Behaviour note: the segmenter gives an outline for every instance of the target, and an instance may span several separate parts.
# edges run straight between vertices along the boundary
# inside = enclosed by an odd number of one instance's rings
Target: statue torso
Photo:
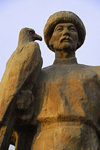
[[[99,129],[100,109],[100,82],[98,74],[92,68],[88,66],[82,65],[76,63],[72,64],[59,64],[59,63],[43,69],[40,74],[38,81],[37,86],[35,93],[36,99],[36,107],[35,105],[36,111],[37,119],[41,124],[41,134],[44,134],[43,135],[39,137],[47,136],[46,132],[52,131],[53,132],[51,137],[49,138],[54,138],[53,133],[55,133],[55,129],[60,131],[57,132],[58,136],[62,137],[66,131],[66,134],[65,139],[70,137],[71,135],[74,139],[75,137],[80,135],[80,130],[84,130],[85,135],[88,130],[91,134],[88,136],[95,136],[96,133],[93,131],[90,132],[90,130],[95,130],[96,127],[97,131]],[[66,144],[60,144],[64,146],[60,146],[62,147],[67,146],[67,148],[69,144],[68,143]],[[91,143],[93,143],[92,140],[95,142],[92,146],[96,144],[95,140],[93,138],[90,142]],[[76,142],[76,146],[77,147],[72,150],[76,150],[79,143]],[[75,134],[75,136],[71,134],[75,132],[76,131],[79,135]],[[72,130],[74,131],[68,134],[68,130]],[[49,131],[48,131],[43,129],[49,129]],[[59,139],[57,143],[60,143]],[[63,150],[63,148],[58,149]],[[47,139],[45,138],[44,142]],[[87,147],[85,149],[89,147],[87,145]],[[56,150],[56,147],[55,149],[52,150]],[[91,150],[93,149],[88,149]]]
[[[37,99],[37,103],[39,101],[40,108],[39,109],[38,119],[41,120],[51,118],[51,119],[56,118],[54,119],[66,118],[66,119],[72,116],[73,117],[83,117],[89,120],[91,120],[97,122],[99,118],[100,110],[100,83],[99,78],[96,72],[88,66],[76,64],[68,64],[70,65],[62,64],[56,64],[42,70],[42,71],[39,78],[36,90],[37,90],[36,95]]]

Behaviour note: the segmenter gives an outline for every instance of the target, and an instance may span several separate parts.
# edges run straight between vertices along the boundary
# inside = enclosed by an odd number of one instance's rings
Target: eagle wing
[[[14,53],[13,53],[6,66],[6,68],[2,79],[0,85],[0,120],[1,122],[6,112],[8,107],[12,101],[15,96],[18,92],[25,84],[25,81],[27,84],[29,80],[31,84],[30,87],[31,89],[32,87],[36,81],[37,78],[42,66],[42,61],[40,49],[39,44],[35,42],[30,42],[27,44],[22,48],[17,48]],[[32,82],[30,79],[31,76]]]

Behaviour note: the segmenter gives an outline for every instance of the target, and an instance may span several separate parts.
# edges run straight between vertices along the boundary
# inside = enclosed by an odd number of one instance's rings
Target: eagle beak
[[[35,40],[39,40],[42,41],[42,37],[39,35],[35,33],[34,38]]]

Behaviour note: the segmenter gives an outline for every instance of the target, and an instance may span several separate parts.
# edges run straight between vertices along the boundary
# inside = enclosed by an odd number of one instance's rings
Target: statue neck
[[[55,54],[55,59],[54,64],[58,64],[56,63],[63,64],[61,63],[66,64],[73,64],[73,63],[77,64],[77,60],[75,56],[75,52],[67,53],[69,52],[63,51],[56,51]]]

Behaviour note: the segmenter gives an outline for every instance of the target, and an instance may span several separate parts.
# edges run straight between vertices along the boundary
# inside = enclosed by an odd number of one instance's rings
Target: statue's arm
[[[96,73],[96,77],[99,90],[100,90],[100,66],[90,66],[91,69]],[[98,124],[97,122],[98,129],[99,131],[98,131],[100,135],[100,117],[98,119]],[[98,106],[100,106],[100,100],[98,103]],[[100,113],[100,108],[99,110],[99,115]],[[99,97],[99,99],[100,99],[100,98]]]
[[[34,115],[34,107],[35,99],[33,94],[31,90],[27,89],[25,90],[21,90],[18,94],[16,98],[17,100],[16,101],[16,105],[17,117],[20,121],[19,120],[19,124],[24,124],[22,125],[26,124],[24,125],[29,124],[30,124],[30,121]]]

